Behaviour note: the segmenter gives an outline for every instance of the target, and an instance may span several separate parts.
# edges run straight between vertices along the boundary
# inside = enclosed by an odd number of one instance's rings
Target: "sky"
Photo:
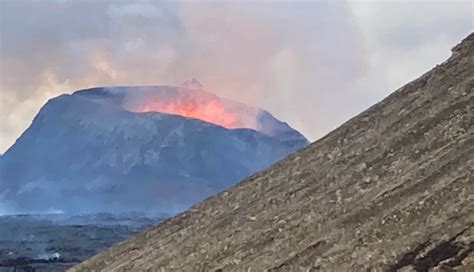
[[[32,119],[47,100],[60,94],[95,86],[132,85],[178,85],[192,78],[198,79],[206,89],[218,95],[263,108],[300,131],[312,141],[318,139],[350,118],[449,57],[451,48],[473,31],[474,9],[471,1],[287,1],[280,0],[190,1],[138,1],[0,0],[0,153],[5,152],[31,123]]]

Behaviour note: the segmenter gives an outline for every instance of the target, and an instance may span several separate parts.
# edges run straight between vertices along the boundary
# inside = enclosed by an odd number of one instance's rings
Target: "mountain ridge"
[[[219,114],[233,114],[232,118],[237,118],[236,123],[232,123],[230,128],[246,128],[255,130],[273,137],[279,137],[284,141],[293,142],[297,145],[299,141],[307,141],[303,135],[297,131],[291,128],[288,124],[277,119],[266,110],[256,107],[247,105],[230,99],[219,97],[203,89],[201,83],[196,83],[198,87],[189,87],[190,85],[185,82],[182,86],[160,85],[136,86],[124,86],[96,87],[75,91],[72,95],[88,96],[114,98],[108,102],[112,102],[128,111],[135,112],[143,111],[148,112],[153,111],[174,114],[201,120],[226,127],[227,126],[209,120],[193,116],[186,115],[191,113],[181,111],[175,112],[177,107],[165,107],[158,103],[152,104],[158,100],[167,100],[172,104],[176,103],[181,106],[187,107],[191,106],[196,112],[210,110],[205,106],[218,106],[218,112],[214,113],[212,117],[219,117]],[[144,100],[152,105],[143,107]]]

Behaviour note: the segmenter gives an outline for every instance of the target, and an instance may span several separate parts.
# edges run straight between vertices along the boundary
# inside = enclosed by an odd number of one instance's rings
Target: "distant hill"
[[[81,213],[138,211],[159,214],[180,211],[212,194],[224,189],[251,174],[266,167],[290,153],[308,144],[306,138],[287,124],[278,120],[266,111],[221,98],[204,91],[198,82],[194,80],[181,86],[105,87],[77,91],[71,95],[62,95],[47,102],[34,119],[31,125],[0,159],[0,208],[11,213]]]
[[[70,271],[454,271],[474,271],[474,34],[470,34],[462,43],[453,48],[452,56],[448,60],[397,91],[321,139],[261,172],[251,176],[230,189],[214,196],[146,231],[108,249],[75,267]]]

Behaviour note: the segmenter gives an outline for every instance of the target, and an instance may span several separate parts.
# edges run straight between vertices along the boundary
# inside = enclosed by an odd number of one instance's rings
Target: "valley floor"
[[[106,213],[99,213],[79,216],[51,215],[16,215],[0,216],[0,272],[21,271],[63,271],[77,263],[95,254],[101,250],[115,243],[125,239],[137,232],[161,220],[157,217],[149,218],[143,215],[133,213],[129,214],[114,215]]]

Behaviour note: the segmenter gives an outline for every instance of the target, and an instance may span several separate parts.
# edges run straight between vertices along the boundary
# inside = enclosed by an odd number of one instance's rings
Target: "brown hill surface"
[[[78,271],[350,271],[474,271],[474,68],[474,34],[470,34],[464,41],[455,47],[450,58],[416,80],[408,84],[318,141],[231,188],[152,228],[110,248],[72,269]]]

